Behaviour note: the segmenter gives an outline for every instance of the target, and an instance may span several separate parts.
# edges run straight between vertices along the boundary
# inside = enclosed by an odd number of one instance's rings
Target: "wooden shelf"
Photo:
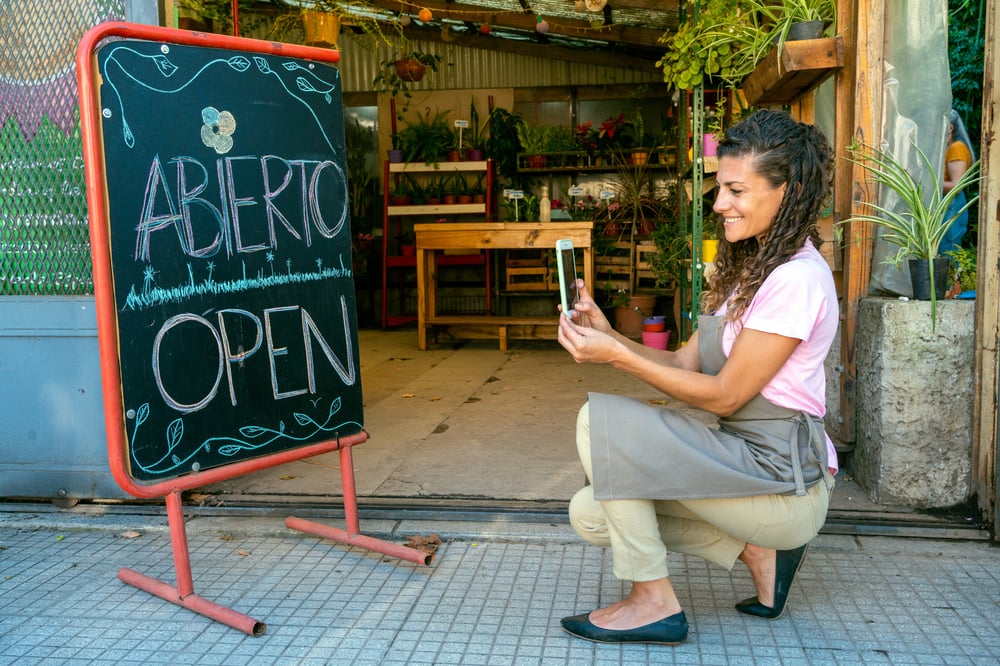
[[[844,44],[841,35],[835,37],[811,40],[785,41],[779,57],[776,46],[743,82],[742,89],[748,105],[789,104],[817,86],[844,65]]]
[[[447,172],[485,172],[487,169],[487,161],[458,161],[454,162],[444,161],[436,163],[413,163],[399,162],[388,163],[388,173],[422,173]]]

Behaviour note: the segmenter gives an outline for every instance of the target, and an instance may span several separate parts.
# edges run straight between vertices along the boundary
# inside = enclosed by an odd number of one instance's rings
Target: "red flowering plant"
[[[577,126],[575,134],[579,148],[591,156],[602,153],[607,153],[632,147],[635,140],[632,121],[627,120],[622,112],[618,117],[611,116],[601,122],[600,127],[595,127],[592,121],[587,121]]]

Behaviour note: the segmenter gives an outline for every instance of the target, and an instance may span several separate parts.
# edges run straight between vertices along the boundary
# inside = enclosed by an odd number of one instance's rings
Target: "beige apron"
[[[622,396],[590,393],[589,400],[594,495],[597,500],[626,499],[688,499],[721,498],[773,494],[805,494],[805,489],[823,478],[827,467],[827,448],[821,418],[780,407],[757,395],[731,416],[718,419],[718,430],[678,410],[652,406],[642,401]],[[701,372],[716,375],[727,360],[722,350],[722,317],[700,315],[698,329]]]

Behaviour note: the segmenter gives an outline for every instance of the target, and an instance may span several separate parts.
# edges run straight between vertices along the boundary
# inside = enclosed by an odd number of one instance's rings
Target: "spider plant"
[[[897,253],[885,262],[897,267],[905,258],[927,261],[930,277],[932,331],[936,316],[936,303],[933,264],[935,258],[940,258],[939,245],[951,223],[978,199],[978,194],[969,196],[965,205],[955,213],[949,215],[948,208],[953,199],[962,191],[979,179],[979,160],[975,161],[949,192],[943,193],[938,171],[918,146],[912,145],[919,158],[918,166],[925,171],[930,184],[929,191],[925,190],[923,177],[916,176],[895,156],[868,144],[856,143],[848,147],[851,162],[862,167],[875,183],[890,190],[899,199],[899,205],[883,196],[882,203],[869,203],[868,208],[873,212],[856,214],[846,222],[861,221],[877,224],[883,231],[882,239],[898,247]]]

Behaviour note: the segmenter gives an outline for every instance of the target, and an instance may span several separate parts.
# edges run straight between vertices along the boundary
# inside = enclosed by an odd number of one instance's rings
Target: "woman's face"
[[[720,158],[717,176],[717,192],[713,210],[723,218],[726,240],[731,243],[750,238],[756,238],[761,241],[773,222],[783,197],[787,183],[776,188],[751,168],[751,159],[746,156],[728,156]]]

